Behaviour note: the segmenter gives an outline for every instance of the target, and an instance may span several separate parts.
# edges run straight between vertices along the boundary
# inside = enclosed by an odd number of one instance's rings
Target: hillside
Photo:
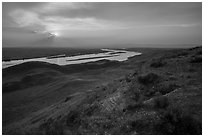
[[[45,63],[35,62],[23,64],[6,69],[3,72],[3,134],[99,134],[146,134],[202,134],[202,47],[187,49],[141,49],[142,55],[133,57],[122,63],[103,60],[101,61],[77,65],[70,65],[62,67]],[[21,86],[16,89],[16,85]],[[130,49],[137,51],[139,49]]]

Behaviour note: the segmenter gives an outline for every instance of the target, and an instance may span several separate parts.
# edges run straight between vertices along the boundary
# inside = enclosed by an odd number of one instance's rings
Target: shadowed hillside
[[[44,62],[28,62],[13,66],[9,67],[10,68],[3,69],[3,75],[6,76],[12,74],[20,73],[24,73],[31,70],[41,68],[46,68],[58,71],[65,73],[75,73],[80,71],[84,71],[90,69],[100,69],[100,68],[116,66],[120,65],[120,62],[116,61],[102,60],[99,61],[86,63],[80,64],[76,64],[64,66],[60,66],[55,64],[51,64]]]

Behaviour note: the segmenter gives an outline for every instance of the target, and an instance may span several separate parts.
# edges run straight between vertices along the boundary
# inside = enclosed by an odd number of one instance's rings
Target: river
[[[141,55],[142,53],[130,51],[122,50],[105,49],[101,49],[102,51],[106,51],[106,52],[94,54],[89,54],[73,56],[60,55],[45,57],[39,58],[35,58],[29,59],[19,60],[3,61],[2,63],[2,67],[3,69],[6,68],[23,63],[33,61],[38,61],[45,62],[53,64],[62,65],[78,64],[90,62],[97,61],[105,59],[109,60],[124,61],[128,59],[130,57],[136,56],[137,55]]]

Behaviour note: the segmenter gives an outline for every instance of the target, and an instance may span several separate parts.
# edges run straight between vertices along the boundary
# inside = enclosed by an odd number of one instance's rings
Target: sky
[[[79,2],[74,2],[45,3],[29,2],[25,3],[21,2],[3,2],[2,7],[2,46],[5,47],[79,47],[124,47],[128,46],[131,47],[166,47],[179,46],[184,47],[188,45],[202,45],[202,2],[180,3],[161,3],[157,2],[151,3],[127,2],[115,2],[109,3],[98,2],[94,3],[90,2],[83,3]]]

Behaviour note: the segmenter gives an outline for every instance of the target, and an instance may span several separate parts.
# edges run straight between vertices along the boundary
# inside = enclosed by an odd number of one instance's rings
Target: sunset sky
[[[153,45],[157,44],[166,47],[172,44],[180,44],[185,46],[185,44],[202,44],[202,3],[133,3],[54,3],[6,3],[4,2],[2,6],[2,31],[3,47],[101,47],[106,46],[122,47],[129,44],[136,47],[139,45]]]

